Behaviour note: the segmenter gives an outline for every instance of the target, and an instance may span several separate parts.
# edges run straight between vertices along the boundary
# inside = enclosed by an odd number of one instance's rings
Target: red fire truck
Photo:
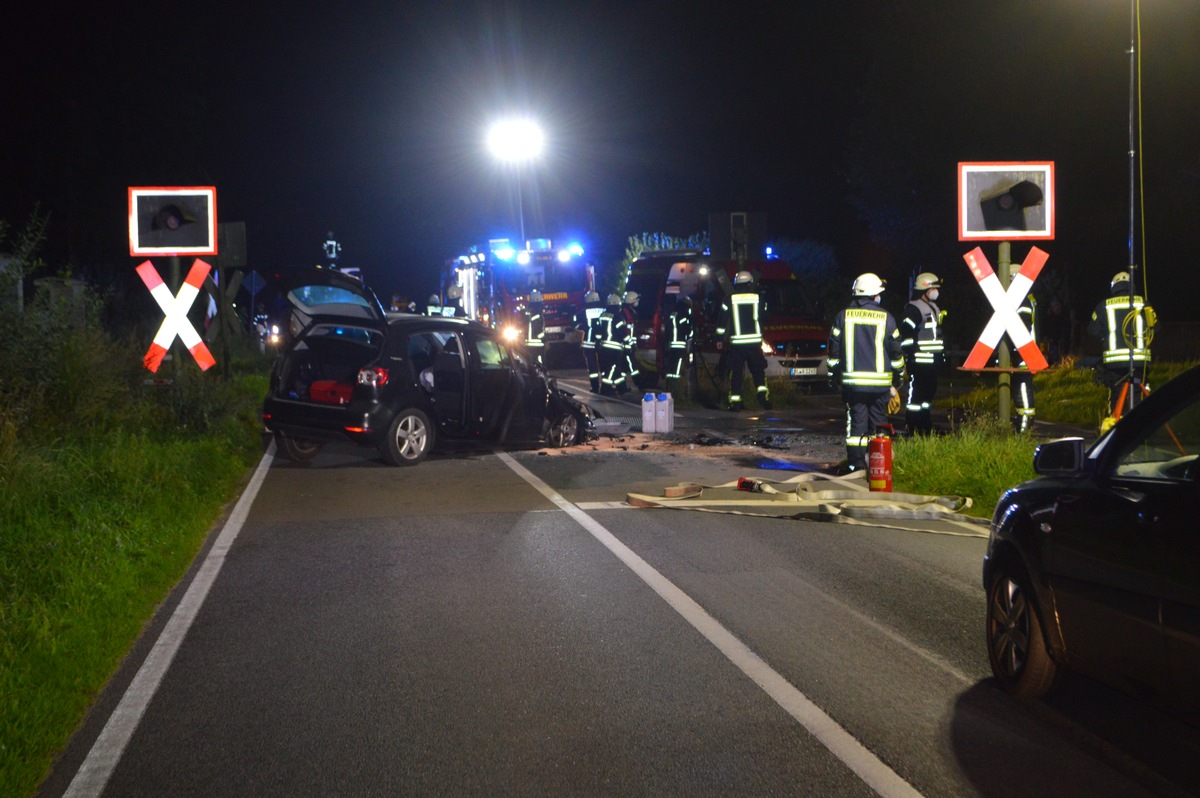
[[[768,363],[767,376],[805,383],[823,383],[827,377],[827,346],[829,329],[789,265],[779,258],[743,262],[715,259],[697,250],[645,252],[630,265],[626,288],[639,294],[636,329],[638,367],[647,386],[657,380],[663,368],[668,320],[680,295],[692,298],[695,327],[692,351],[711,369],[719,359],[715,329],[719,324],[722,302],[732,293],[732,279],[742,268],[754,274],[763,297],[765,352]]]
[[[576,244],[556,248],[550,239],[532,239],[525,249],[517,250],[505,239],[491,240],[486,247],[478,247],[449,263],[443,279],[443,295],[450,285],[458,285],[462,291],[462,302],[468,316],[500,328],[510,328],[522,336],[525,331],[525,316],[532,290],[542,293],[546,345],[578,344],[579,336],[573,328],[575,316],[583,307],[586,294],[595,287],[595,267],[585,261],[583,248]]]

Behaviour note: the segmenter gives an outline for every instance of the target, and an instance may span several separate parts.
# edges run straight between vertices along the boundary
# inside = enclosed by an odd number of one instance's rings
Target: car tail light
[[[388,370],[384,368],[364,368],[359,370],[357,378],[358,384],[373,387],[381,387],[387,384],[388,380]]]

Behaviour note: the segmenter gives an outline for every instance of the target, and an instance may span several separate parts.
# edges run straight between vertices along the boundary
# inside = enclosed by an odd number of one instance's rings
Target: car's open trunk
[[[358,371],[376,360],[383,342],[383,337],[378,331],[364,328],[352,328],[341,325],[318,325],[307,332],[291,351],[277,363],[272,387],[278,397],[327,404],[344,404],[350,401],[357,378]]]

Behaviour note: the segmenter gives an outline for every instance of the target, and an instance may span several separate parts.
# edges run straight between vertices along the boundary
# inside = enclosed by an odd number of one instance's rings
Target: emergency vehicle
[[[732,281],[738,270],[747,270],[754,276],[763,299],[764,353],[767,359],[767,376],[803,383],[824,383],[827,378],[827,348],[829,328],[787,262],[779,259],[744,261],[718,260],[699,250],[645,251],[630,266],[625,290],[638,292],[636,335],[637,365],[649,386],[664,368],[667,323],[680,295],[692,299],[694,326],[692,353],[712,369],[719,361],[716,332],[722,303],[732,292]]]
[[[595,266],[585,261],[583,248],[578,243],[556,248],[550,238],[529,240],[525,249],[515,249],[507,239],[493,239],[484,247],[477,247],[449,263],[443,277],[443,296],[450,285],[458,285],[462,292],[462,302],[467,316],[499,328],[512,331],[509,336],[523,335],[525,314],[533,290],[539,291],[543,301],[542,313],[545,320],[545,340],[547,345],[578,344],[581,336],[574,329],[576,314],[582,311],[587,293],[595,289]]]

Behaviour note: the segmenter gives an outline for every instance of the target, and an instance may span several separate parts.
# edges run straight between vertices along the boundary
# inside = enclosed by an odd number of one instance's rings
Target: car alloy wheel
[[[390,426],[386,440],[383,446],[383,454],[390,464],[401,466],[409,466],[419,464],[433,447],[435,433],[428,417],[423,411],[413,408],[398,413]]]
[[[1023,575],[1010,575],[1001,567],[992,578],[987,600],[987,647],[993,674],[1006,691],[1023,698],[1036,698],[1044,695],[1052,689],[1058,673],[1057,665],[1049,655],[1035,599]]]
[[[546,441],[549,446],[559,448],[574,445],[578,438],[580,423],[575,413],[565,412],[551,422],[546,435]]]

